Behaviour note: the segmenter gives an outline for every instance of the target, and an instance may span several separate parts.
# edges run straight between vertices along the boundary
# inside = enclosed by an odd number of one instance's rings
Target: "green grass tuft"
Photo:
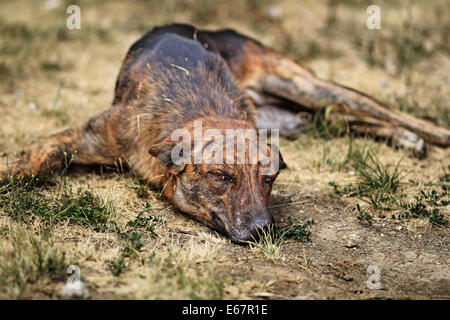
[[[367,203],[376,209],[389,210],[398,204],[399,199],[403,197],[402,193],[398,194],[399,188],[403,183],[402,180],[405,176],[401,176],[399,170],[400,161],[391,169],[387,166],[381,163],[377,156],[370,150],[366,149],[354,148],[353,144],[350,144],[349,151],[345,160],[343,161],[342,166],[349,165],[354,171],[357,177],[357,181],[343,186],[338,185],[335,181],[329,182],[329,184],[334,190],[334,194],[342,196],[355,197]]]
[[[63,223],[67,221],[72,224],[87,226],[98,232],[105,232],[109,227],[108,223],[114,211],[112,203],[101,198],[90,191],[79,188],[75,193],[65,185],[62,192],[57,194],[47,194],[41,189],[37,187],[38,179],[33,179],[29,182],[23,183],[12,183],[8,188],[6,193],[0,195],[0,206],[6,214],[15,220],[23,222],[30,223],[36,219],[40,218],[47,222],[50,227]]]
[[[10,245],[7,249],[3,248],[3,252],[0,256],[0,289],[0,298],[19,299],[24,298],[27,286],[34,284],[47,278],[56,281],[63,281],[67,278],[66,269],[67,266],[65,254],[57,251],[50,240],[43,237],[24,233],[26,232],[16,232],[9,240]]]

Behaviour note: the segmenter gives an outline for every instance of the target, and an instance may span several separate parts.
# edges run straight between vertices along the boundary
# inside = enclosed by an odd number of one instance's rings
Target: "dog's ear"
[[[287,167],[287,166],[277,145],[275,144],[270,144],[269,147],[270,145],[271,154],[275,154],[278,153],[278,170],[286,169]]]
[[[267,148],[268,152],[269,162],[266,162],[268,160],[265,160],[265,163],[263,166],[264,173],[263,174],[271,175],[276,174],[278,174],[280,170],[288,168],[281,154],[277,145],[273,144],[267,144]],[[264,158],[267,156],[262,157]]]
[[[287,167],[287,166],[284,160],[280,151],[278,151],[279,153],[279,168],[280,170],[288,168]]]
[[[149,153],[153,156],[158,158],[162,162],[163,166],[167,168],[172,174],[176,175],[183,171],[186,165],[185,161],[183,159],[185,152],[183,143],[172,141],[167,139],[157,144],[150,145]]]

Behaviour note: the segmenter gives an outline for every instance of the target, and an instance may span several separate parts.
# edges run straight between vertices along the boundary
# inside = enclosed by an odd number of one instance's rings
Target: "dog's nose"
[[[267,209],[260,211],[257,215],[253,215],[253,219],[247,222],[243,230],[237,234],[231,235],[230,236],[233,241],[240,244],[246,244],[257,241],[262,237],[267,236],[271,236],[273,239],[273,234],[275,230],[275,222],[273,217]]]
[[[260,237],[266,236],[275,231],[275,223],[273,217],[269,214],[270,215],[265,215],[261,217],[257,217],[253,222],[251,227],[250,228],[250,237],[249,241],[258,241]]]

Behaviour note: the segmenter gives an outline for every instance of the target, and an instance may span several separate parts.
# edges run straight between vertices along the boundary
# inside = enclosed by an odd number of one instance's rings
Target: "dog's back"
[[[148,110],[139,110],[139,112],[149,112],[158,117],[170,118],[170,130],[180,126],[184,123],[205,116],[222,117],[234,119],[245,119],[253,123],[255,110],[253,106],[240,89],[225,62],[219,55],[208,51],[198,42],[171,32],[157,28],[146,35],[134,44],[128,52],[117,80],[113,104],[131,105],[146,105]]]

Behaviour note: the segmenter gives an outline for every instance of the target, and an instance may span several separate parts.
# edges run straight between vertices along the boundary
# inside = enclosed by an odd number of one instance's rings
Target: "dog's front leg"
[[[6,168],[0,169],[0,184],[5,185],[11,182],[11,180],[18,180],[27,181],[33,176],[45,176],[52,172],[58,171],[71,163],[78,164],[100,164],[111,165],[118,156],[120,151],[114,142],[114,132],[117,127],[114,121],[114,113],[110,109],[98,115],[93,117],[83,125],[55,134],[44,140],[24,157],[8,164]]]

